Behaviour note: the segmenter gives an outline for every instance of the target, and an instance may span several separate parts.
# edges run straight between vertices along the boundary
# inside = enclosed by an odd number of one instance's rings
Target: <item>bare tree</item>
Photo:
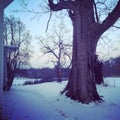
[[[62,78],[62,73],[61,68],[66,67],[70,67],[71,63],[71,58],[72,54],[71,56],[72,51],[71,53],[72,47],[70,38],[70,34],[67,32],[70,32],[66,29],[64,24],[62,23],[64,22],[61,23],[57,26],[59,26],[58,28],[60,29],[55,29],[51,34],[46,37],[48,38],[44,38],[40,37],[38,38],[42,46],[42,47],[44,54],[48,54],[48,53],[52,55],[53,57],[52,61],[55,67],[56,75],[58,79],[58,82],[61,82],[62,81],[61,76]],[[53,27],[56,28],[56,25]]]
[[[59,11],[65,9],[67,10],[73,24],[73,50],[72,63],[72,67],[70,75],[68,84],[63,92],[66,92],[66,95],[71,98],[75,100],[78,100],[84,103],[89,103],[93,101],[99,100],[101,99],[97,92],[95,82],[94,63],[96,48],[98,42],[101,35],[106,31],[117,21],[120,16],[120,0],[116,1],[116,6],[105,16],[103,20],[99,20],[99,18],[97,8],[97,2],[96,4],[94,0],[59,0],[54,3],[53,0],[48,0],[50,9],[53,11]],[[103,2],[107,7],[107,3]]]
[[[11,18],[5,18],[4,23],[4,43],[5,47],[3,48],[5,48],[4,52],[5,54],[5,58],[4,58],[6,62],[7,68],[7,79],[5,76],[4,88],[2,89],[6,90],[9,90],[11,88],[14,78],[16,74],[17,68],[26,67],[24,66],[29,65],[30,51],[30,41],[31,37],[29,31],[26,31],[24,24],[19,20],[17,20],[13,17],[9,17]]]

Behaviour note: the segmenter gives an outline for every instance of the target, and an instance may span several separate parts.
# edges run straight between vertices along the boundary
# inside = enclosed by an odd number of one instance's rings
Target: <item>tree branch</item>
[[[73,10],[75,8],[74,1],[67,1],[61,0],[56,4],[54,4],[53,0],[48,0],[50,9],[53,11],[57,11],[65,9],[69,9]]]
[[[3,8],[7,7],[9,4],[13,2],[13,0],[0,0],[0,6],[1,4]]]
[[[99,27],[99,31],[100,35],[102,34],[116,22],[120,16],[120,0],[119,0],[116,6],[113,10],[103,22]]]
[[[99,23],[99,19],[97,11],[97,9],[95,1],[94,0],[93,6],[94,4],[95,14],[95,15],[97,23]]]
[[[50,11],[50,15],[47,23],[46,32],[47,32],[49,25],[52,15],[52,11]]]
[[[44,47],[47,51],[43,53],[52,53],[58,60],[58,57],[56,53],[53,51],[55,50],[53,50],[48,46],[44,46]]]
[[[120,26],[117,26],[113,25],[112,27],[119,29],[120,29]]]

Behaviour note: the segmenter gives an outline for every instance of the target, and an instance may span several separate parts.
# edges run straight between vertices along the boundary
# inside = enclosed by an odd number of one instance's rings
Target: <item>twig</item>
[[[52,15],[52,11],[50,9],[50,15],[47,23],[46,32],[47,32],[49,25]]]

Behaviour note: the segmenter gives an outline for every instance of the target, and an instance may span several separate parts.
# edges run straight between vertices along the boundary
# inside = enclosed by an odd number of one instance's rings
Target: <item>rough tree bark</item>
[[[9,91],[11,87],[16,74],[17,65],[16,61],[13,63],[11,63],[7,62],[7,80],[3,87],[4,92],[5,90],[8,91]],[[11,64],[12,64],[12,65],[11,66]]]
[[[69,78],[69,81],[64,91],[62,92],[66,92],[66,95],[71,98],[75,100],[79,100],[81,102],[85,103],[89,103],[93,101],[101,100],[101,99],[97,92],[95,83],[94,64],[94,60],[96,49],[97,43],[101,35],[111,26],[112,26],[119,17],[120,15],[120,0],[117,5],[104,21],[101,24],[96,22],[96,20],[94,12],[94,0],[73,0],[75,1],[69,0],[59,0],[56,4],[52,1],[54,0],[48,0],[49,2],[49,6],[52,11],[58,11],[63,9],[67,9],[69,13],[70,18],[71,18],[73,25],[73,51],[72,62],[72,66]]]
[[[98,60],[98,56],[96,55],[95,54],[94,64],[95,78],[95,80],[96,84],[100,84],[104,83],[103,76],[103,71],[102,68],[103,70],[103,65],[102,61]]]

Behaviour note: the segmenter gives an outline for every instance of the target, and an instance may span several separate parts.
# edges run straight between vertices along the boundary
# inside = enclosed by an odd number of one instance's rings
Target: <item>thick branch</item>
[[[67,1],[61,0],[56,4],[53,3],[53,0],[48,0],[50,9],[53,11],[57,11],[65,9],[69,9],[73,10],[75,6],[74,5],[74,1]]]
[[[13,0],[0,0],[0,7],[3,7],[3,9],[8,6],[12,1],[13,3]]]
[[[101,33],[99,34],[102,34],[116,22],[120,16],[120,0],[119,0],[116,6],[113,10],[103,22],[100,26],[99,32]]]
[[[47,51],[44,53],[52,53],[58,60],[58,57],[56,53],[54,52],[54,48],[53,50],[48,46],[43,46],[45,47]]]

